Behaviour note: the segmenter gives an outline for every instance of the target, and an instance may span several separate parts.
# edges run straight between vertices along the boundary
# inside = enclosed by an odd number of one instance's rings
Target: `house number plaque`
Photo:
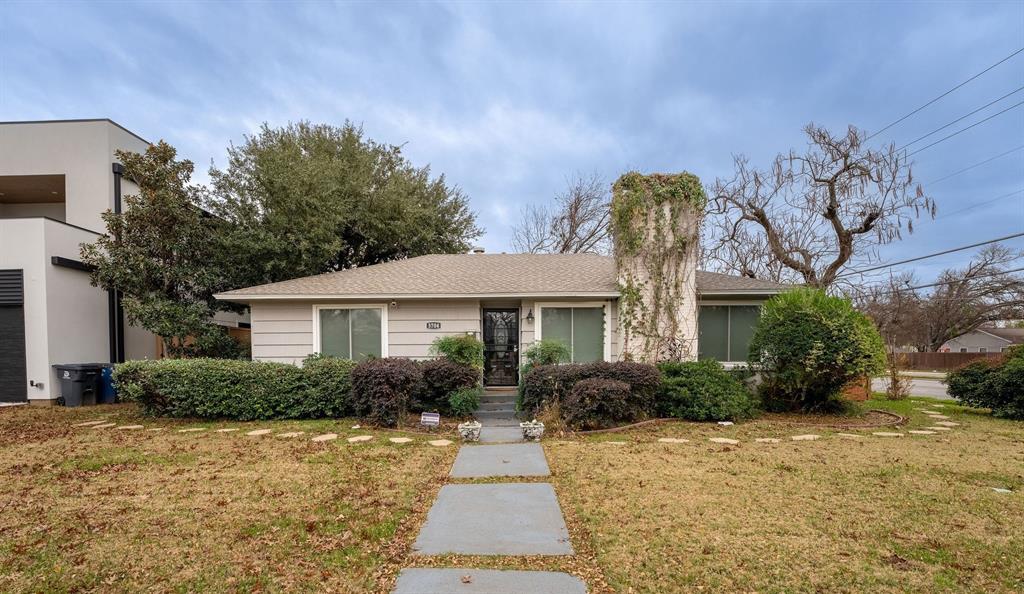
[[[431,321],[426,323],[426,327],[427,329],[436,330],[441,328],[441,323],[436,321]]]

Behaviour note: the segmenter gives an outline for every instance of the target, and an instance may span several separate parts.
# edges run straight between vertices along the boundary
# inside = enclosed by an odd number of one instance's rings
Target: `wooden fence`
[[[913,352],[909,353],[901,353],[901,358],[905,357],[905,368],[912,370],[929,371],[943,371],[955,369],[972,361],[987,358],[997,358],[1002,357],[1003,353],[983,353],[975,352],[971,353],[949,352]]]

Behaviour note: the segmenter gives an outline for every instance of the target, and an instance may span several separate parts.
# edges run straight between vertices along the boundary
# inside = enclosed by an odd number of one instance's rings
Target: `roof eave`
[[[241,294],[225,293],[215,294],[214,298],[223,301],[245,302],[258,301],[289,301],[344,300],[348,301],[357,300],[432,299],[489,299],[568,298],[619,298],[619,292],[605,292],[539,292],[517,293],[471,293],[449,294],[398,294],[394,293],[376,294]]]

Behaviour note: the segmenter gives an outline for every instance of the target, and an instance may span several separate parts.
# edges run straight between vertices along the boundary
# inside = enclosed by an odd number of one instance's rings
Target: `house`
[[[988,326],[984,326],[948,341],[940,347],[940,352],[981,353],[996,353],[1006,351],[1009,347],[1020,344],[1024,344],[1024,328],[1000,328]]]
[[[54,403],[61,394],[53,364],[70,363],[105,363],[158,356],[158,338],[145,330],[126,325],[118,296],[91,286],[87,267],[80,260],[80,244],[93,242],[105,229],[101,214],[107,210],[120,211],[122,196],[138,192],[134,183],[122,177],[122,168],[114,156],[117,150],[144,152],[150,143],[109,119],[0,123],[0,402]]]
[[[492,386],[516,385],[525,350],[534,340],[553,338],[569,345],[572,361],[620,360],[619,294],[616,266],[613,257],[588,254],[485,254],[477,250],[470,254],[428,255],[225,292],[216,298],[247,304],[251,311],[253,360],[299,363],[310,354],[319,353],[355,359],[371,356],[422,359],[430,357],[430,344],[440,336],[467,333],[480,337],[485,346],[485,385]],[[697,325],[699,338],[695,340],[699,356],[729,363],[744,362],[761,302],[788,287],[772,282],[698,271],[696,275]]]

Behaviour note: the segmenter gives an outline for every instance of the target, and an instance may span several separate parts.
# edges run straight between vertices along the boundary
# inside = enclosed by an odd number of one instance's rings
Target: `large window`
[[[725,305],[700,306],[698,320],[698,358],[738,362],[747,360],[750,342],[760,313],[760,307],[756,305],[731,306]]]
[[[604,306],[540,306],[540,326],[538,332],[539,338],[562,341],[570,348],[571,362],[588,362],[604,360],[606,343],[605,312]]]
[[[346,359],[359,360],[372,356],[377,357],[385,356],[384,349],[383,307],[318,307],[318,352],[328,355]]]

